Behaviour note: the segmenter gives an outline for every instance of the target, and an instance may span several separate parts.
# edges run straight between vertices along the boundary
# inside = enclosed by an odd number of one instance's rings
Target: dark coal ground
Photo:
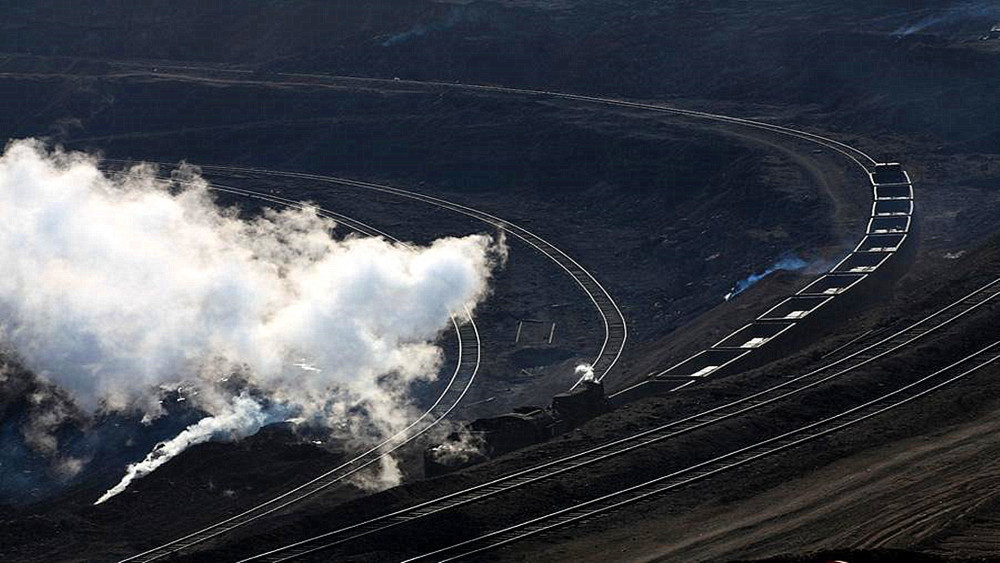
[[[63,140],[67,147],[102,148],[108,156],[175,162],[184,157],[176,149],[203,151],[205,161],[292,168],[298,161],[326,162],[337,175],[383,181],[470,204],[516,222],[549,239],[588,266],[620,302],[629,319],[634,343],[653,343],[681,323],[714,306],[737,279],[764,268],[787,251],[818,262],[828,262],[851,245],[867,203],[863,176],[855,172],[847,194],[839,182],[830,182],[832,191],[813,189],[824,169],[835,176],[842,174],[835,156],[806,154],[816,163],[804,170],[769,153],[771,147],[744,137],[726,138],[721,130],[697,128],[662,116],[464,94],[385,91],[375,96],[311,85],[226,85],[223,98],[255,104],[292,105],[313,118],[297,117],[294,134],[282,128],[286,120],[253,127],[207,126],[194,132],[181,121],[172,131],[155,130],[160,113],[135,110],[135,127],[155,129],[153,133],[115,133]],[[528,404],[541,404],[573,383],[572,366],[595,355],[603,337],[588,301],[560,270],[515,240],[509,261],[496,280],[494,294],[476,316],[485,353],[480,378],[459,416],[468,419]],[[484,225],[447,211],[387,196],[372,197],[355,189],[251,174],[212,174],[208,178],[224,185],[279,191],[282,196],[310,201],[382,228],[406,241],[425,242],[438,236],[488,231]],[[175,520],[176,507],[208,496],[214,507],[194,517],[204,521],[277,489],[256,483],[240,498],[221,496],[232,487],[206,487],[210,476],[190,482],[167,471],[174,494],[164,498],[151,478],[130,496],[154,497],[163,508],[155,511],[144,501],[141,528],[154,527],[165,539],[187,529],[191,522]],[[162,103],[164,115],[181,115],[200,122],[226,119],[217,106],[201,118],[198,103],[217,87],[210,78],[111,77],[101,86],[119,88],[115,98],[148,99],[164,88],[166,100],[182,100],[180,107]],[[537,335],[525,335],[539,342],[513,346],[517,320],[531,318],[557,323],[557,337],[550,346]],[[99,475],[83,474],[73,498],[80,502],[117,478],[112,466]],[[254,143],[280,151],[298,150],[291,164],[274,155],[259,162],[241,156]],[[382,175],[367,175],[355,167],[368,161],[386,164]],[[185,458],[205,459],[209,449],[195,447]],[[310,464],[302,469],[303,481],[317,472]],[[129,508],[112,508],[110,513],[129,518]],[[655,226],[653,232],[633,229],[636,222]],[[629,381],[624,370],[608,383]],[[376,152],[361,158],[350,149]],[[234,116],[248,111],[235,102]],[[333,122],[314,115],[336,114]],[[419,475],[418,463],[407,471]],[[315,153],[304,157],[300,146]]]
[[[454,4],[414,1],[351,4],[294,2],[258,10],[177,3],[159,11],[112,5],[82,9],[60,1],[38,2],[51,10],[31,13],[6,8],[0,67],[0,122],[11,137],[46,136],[71,148],[103,150],[108,156],[302,170],[383,182],[459,201],[516,222],[546,237],[590,269],[624,308],[634,341],[611,385],[623,385],[712,341],[806,279],[790,276],[772,278],[734,302],[717,306],[733,282],[790,251],[820,262],[839,255],[857,238],[868,205],[864,179],[838,158],[794,141],[640,112],[413,86],[278,75],[285,71],[498,83],[646,99],[797,125],[858,145],[878,157],[902,159],[917,183],[922,234],[920,257],[889,308],[850,322],[864,327],[940,304],[941,292],[913,305],[907,298],[949,273],[956,290],[991,263],[964,256],[957,272],[948,256],[973,249],[997,228],[1000,120],[994,109],[1000,51],[972,40],[982,22],[964,20],[936,33],[897,38],[887,33],[905,22],[896,3],[771,3],[749,7],[743,3],[493,2]],[[3,524],[3,552],[16,560],[91,560],[148,546],[285,488],[339,459],[277,430],[241,444],[200,446],[140,482],[118,504],[93,511],[86,504],[119,475],[89,474],[60,497],[10,510]],[[853,545],[848,534],[806,542],[807,532],[777,541],[783,527],[763,528],[756,545],[739,536],[700,551],[663,551],[669,537],[690,528],[677,514],[736,519],[747,497],[845,457],[840,474],[856,470],[851,456],[875,443],[892,444],[946,424],[973,424],[996,410],[988,388],[973,395],[942,395],[936,417],[909,416],[855,432],[843,445],[771,463],[668,502],[632,540],[625,526],[596,525],[504,554],[513,559],[593,558],[594,549],[632,559],[652,556],[721,559]],[[600,335],[580,293],[554,268],[515,243],[510,261],[479,316],[486,362],[470,403],[497,398],[460,414],[470,418],[545,398],[566,387],[573,364],[596,353]],[[649,400],[593,422],[570,438],[527,450],[453,477],[421,482],[343,506],[354,490],[343,490],[279,522],[295,535],[323,530],[336,518],[376,512],[639,428],[760,386],[766,371],[710,383],[670,399]],[[304,197],[413,241],[483,230],[481,225],[432,209],[345,190],[259,178],[217,178],[220,183],[279,189],[285,197]],[[809,417],[878,386],[885,373],[867,373],[812,400],[702,437],[695,452],[678,445],[609,467],[610,482],[637,480],[669,459],[680,463]],[[526,355],[511,346],[515,320],[529,316],[557,322],[556,345]],[[890,375],[945,361],[966,347],[960,335],[885,368]],[[600,474],[581,482],[562,482],[502,509],[522,517],[526,507],[580,487],[590,494]],[[969,542],[911,538],[898,544],[952,556],[972,554]],[[844,322],[816,346],[829,350],[861,331]],[[213,70],[172,69],[167,58],[192,66],[219,66]],[[467,533],[477,528],[475,511],[461,520]],[[809,355],[790,361],[788,370],[805,368]],[[8,435],[16,422],[9,407],[3,414]],[[978,331],[987,338],[993,325],[987,316]],[[403,532],[408,542],[427,531]],[[961,537],[962,520],[948,533]]]

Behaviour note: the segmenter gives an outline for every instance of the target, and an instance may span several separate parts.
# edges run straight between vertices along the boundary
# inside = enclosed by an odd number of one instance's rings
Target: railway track
[[[631,487],[584,502],[437,550],[407,559],[407,563],[422,561],[446,562],[475,557],[491,550],[562,527],[570,525],[657,497],[679,488],[772,455],[786,451],[808,442],[842,430],[928,395],[1000,361],[1000,340],[918,380],[837,414],[708,460]]]
[[[432,408],[399,433],[338,467],[276,498],[220,522],[121,561],[141,563],[158,560],[214,538],[306,499],[373,465],[383,457],[411,442],[450,413],[467,392],[478,369],[480,358],[479,336],[470,315],[468,323],[453,321],[456,329],[460,357],[451,383]],[[485,212],[445,200],[389,186],[319,175],[290,172],[281,172],[249,168],[205,165],[201,169],[213,172],[267,175],[274,177],[297,178],[349,186],[391,194],[426,203],[474,218],[500,229],[524,242],[554,262],[576,282],[586,294],[602,318],[605,338],[591,368],[597,379],[602,380],[612,369],[620,357],[627,339],[627,325],[621,310],[604,287],[580,264],[546,240],[523,228]],[[302,203],[275,195],[218,184],[211,184],[214,190],[286,206],[302,207]],[[399,242],[396,238],[352,218],[316,207],[318,213],[336,220],[369,235],[378,235]],[[461,354],[463,342],[476,342],[475,354]],[[471,376],[462,383],[456,383],[456,377],[471,370]],[[130,161],[107,159],[106,162],[126,164]],[[582,378],[574,382],[573,389],[581,382]]]
[[[351,539],[500,493],[654,443],[736,416],[822,383],[890,353],[953,321],[997,295],[998,280],[904,330],[813,372],[793,378],[774,387],[700,414],[562,459],[553,461],[534,468],[421,505],[340,530],[249,559],[279,561],[314,552]],[[208,173],[253,174],[304,179],[387,193],[423,202],[471,217],[503,230],[534,248],[553,261],[575,280],[595,305],[603,321],[606,336],[600,351],[592,366],[598,380],[602,380],[619,360],[627,338],[627,327],[621,311],[602,285],[573,259],[534,233],[485,212],[442,199],[379,184],[307,173],[270,171],[255,168],[205,165],[201,168]],[[547,97],[644,110],[711,120],[765,130],[818,144],[842,154],[869,174],[876,161],[865,153],[846,144],[815,134],[757,121],[645,103],[553,92],[486,86],[401,81],[408,84],[486,91],[535,97]],[[389,82],[380,80],[346,78],[374,82]],[[228,530],[223,523],[220,533]],[[334,538],[338,534],[347,537]]]
[[[622,311],[602,284],[587,270],[574,259],[540,236],[511,222],[480,210],[439,198],[390,186],[355,180],[315,174],[218,165],[198,165],[202,170],[209,173],[225,173],[252,174],[275,177],[301,179],[346,186],[377,192],[386,193],[421,202],[467,216],[502,230],[533,248],[555,264],[575,281],[597,310],[602,322],[604,333],[603,342],[591,365],[595,378],[601,382],[619,361],[628,337],[628,327]],[[296,202],[283,198],[274,198],[285,206]],[[131,161],[108,159],[108,162],[126,163]],[[578,386],[583,378],[575,382],[571,388]],[[168,163],[157,163],[164,166],[173,166]]]
[[[790,378],[767,389],[742,398],[625,438],[510,474],[497,479],[403,509],[348,526],[242,560],[271,563],[290,560],[331,549],[347,542],[410,523],[419,519],[515,490],[564,473],[580,469],[700,429],[734,418],[825,383],[893,353],[962,318],[1000,295],[1000,277],[954,302],[876,342],[810,372]]]
[[[395,88],[406,87],[435,88],[493,93],[543,99],[558,99],[669,114],[763,130],[820,145],[845,156],[869,176],[877,161],[865,152],[842,142],[821,135],[770,123],[712,113],[620,99],[531,89],[432,81],[393,80],[372,78],[301,73],[275,73],[265,81],[295,84],[318,84],[310,81],[335,81],[387,85]],[[203,166],[205,170],[219,170],[249,173],[268,173],[335,183],[386,192],[419,200],[470,216],[500,228],[505,228],[513,235],[534,247],[565,270],[587,294],[599,312],[605,329],[605,340],[597,357],[592,363],[594,375],[601,382],[618,361],[627,340],[627,326],[620,310],[599,282],[576,262],[540,237],[524,229],[484,212],[434,197],[371,183],[306,173],[264,171],[246,167]],[[215,69],[186,65],[161,65],[160,70],[188,72],[231,73],[245,78],[253,73],[239,69]],[[696,379],[690,379],[676,389],[690,385]],[[576,388],[582,381],[582,377],[571,388]],[[125,63],[123,67],[136,66]]]
[[[470,312],[466,309],[462,318],[451,318],[456,336],[456,366],[445,388],[428,410],[400,431],[344,463],[306,483],[266,502],[253,507],[234,516],[152,549],[122,560],[130,562],[147,562],[164,558],[245,525],[306,499],[378,463],[381,459],[413,441],[448,416],[459,404],[472,385],[480,365],[481,349],[478,331]],[[301,208],[306,207],[299,202],[265,193],[212,183],[208,189],[290,207]],[[381,236],[398,243],[406,244],[391,235],[347,216],[312,206],[321,215],[332,219],[368,236]]]
[[[243,167],[203,165],[202,169],[207,172],[232,172],[302,179],[353,187],[376,192],[387,193],[425,203],[470,217],[502,230],[533,248],[554,263],[575,281],[595,307],[601,318],[605,335],[601,347],[591,365],[595,378],[601,382],[619,360],[628,337],[627,323],[620,308],[600,282],[574,259],[545,239],[522,227],[483,211],[439,198],[380,184],[307,173],[274,171]],[[580,379],[572,387],[580,385]]]

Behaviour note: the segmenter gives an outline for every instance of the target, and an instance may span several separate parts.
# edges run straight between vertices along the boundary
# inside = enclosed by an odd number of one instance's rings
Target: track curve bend
[[[1000,292],[999,285],[989,287],[888,338],[867,346],[856,353],[830,365],[724,407],[735,408],[732,412],[715,409],[623,440],[584,452],[577,458],[556,460],[525,472],[540,472],[530,475],[521,473],[503,478],[504,483],[488,483],[482,490],[488,494],[465,499],[453,505],[446,499],[436,499],[444,503],[433,507],[420,505],[407,514],[432,513],[517,487],[529,482],[591,463],[595,454],[599,458],[615,455],[741,413],[829,379],[874,359],[891,353],[930,332],[955,320]],[[252,168],[202,165],[206,171],[266,174],[327,182],[390,193],[422,201],[472,217],[504,230],[537,249],[561,266],[591,298],[604,320],[606,339],[593,365],[599,379],[603,379],[618,361],[627,338],[627,327],[621,311],[604,288],[576,262],[537,235],[487,213],[445,200],[378,184],[312,174],[270,171]],[[653,104],[536,90],[430,82],[401,82],[425,86],[477,90],[536,97],[548,97],[674,114],[765,130],[818,144],[847,158],[872,178],[873,190],[878,200],[878,186],[872,174],[878,162],[862,151],[838,141],[808,132],[762,122]],[[279,561],[326,549],[327,535],[254,557],[249,560]],[[867,239],[874,234],[870,221],[869,231],[854,252],[860,252]],[[351,537],[333,541],[338,544],[358,536],[346,534]],[[380,82],[372,79],[345,78],[351,80]],[[370,522],[360,523],[350,528],[366,527]],[[907,217],[912,213],[912,191],[909,206]],[[394,518],[397,513],[378,518]],[[838,368],[847,358],[851,361]]]
[[[953,322],[1000,293],[1000,279],[963,299],[886,338],[862,345],[861,349],[826,366],[728,404],[607,444],[542,464],[405,509],[384,515],[249,558],[243,561],[284,561],[326,550],[346,542],[434,514],[477,501],[632,451],[736,416],[816,386],[892,353]],[[865,276],[850,268],[852,256],[861,252],[890,252],[885,256],[878,256],[880,264],[897,249],[908,234],[913,207],[909,177],[902,173],[908,193],[905,197],[882,197],[881,186],[895,187],[895,182],[880,182],[876,175],[880,163],[863,151],[829,138],[777,125],[720,115],[613,99],[532,90],[440,83],[413,83],[418,84],[535,96],[544,96],[669,113],[712,120],[765,130],[819,144],[846,157],[864,172],[870,183],[873,200],[872,213],[865,234],[852,253],[834,267],[829,276],[844,273]],[[905,227],[883,229],[884,218],[890,216],[879,207],[882,199],[906,199]],[[899,236],[897,244],[891,249],[877,246],[873,242],[886,233]],[[811,285],[802,290],[809,299]],[[856,258],[868,264],[869,255]],[[867,274],[876,267],[862,266]],[[768,322],[766,312],[759,320]]]
[[[476,219],[515,237],[533,248],[555,264],[574,280],[595,307],[602,321],[605,339],[590,366],[597,381],[602,381],[615,366],[620,358],[628,338],[628,329],[624,314],[604,286],[586,269],[566,253],[540,236],[514,223],[477,209],[440,198],[381,184],[315,174],[258,169],[254,168],[211,165],[201,165],[202,170],[208,171],[249,173],[310,180],[359,188],[365,190],[387,193],[422,202]],[[579,384],[579,379],[572,387]]]
[[[304,500],[370,467],[426,432],[446,418],[459,404],[472,385],[478,372],[481,359],[481,345],[478,331],[471,312],[467,308],[461,318],[451,317],[456,336],[456,366],[443,391],[426,411],[404,428],[344,463],[285,493],[224,520],[142,553],[123,559],[121,563],[155,561],[211,539]],[[317,213],[365,235],[382,237],[400,244],[407,244],[389,234],[345,215],[313,206]],[[304,208],[300,202],[256,191],[212,183],[208,189],[289,207]]]
[[[442,199],[394,187],[348,179],[294,172],[283,172],[252,168],[203,165],[202,170],[219,173],[251,173],[280,177],[306,179],[388,193],[423,202],[477,219],[518,238],[556,264],[577,283],[597,309],[603,323],[604,337],[601,347],[591,366],[595,379],[603,380],[619,360],[627,340],[627,324],[621,310],[601,283],[574,259],[541,237],[515,224],[485,212]],[[230,518],[163,545],[122,560],[140,562],[154,561],[213,538],[305,499],[376,462],[383,457],[415,439],[418,435],[450,413],[466,393],[479,364],[479,338],[470,314],[468,322],[455,322],[459,342],[476,341],[474,368],[466,386],[452,384],[430,410],[403,431],[346,463],[285,494]],[[214,185],[214,189],[283,205],[300,206],[299,202],[264,193],[228,186]],[[398,240],[368,225],[339,214],[320,209],[321,213],[367,233]],[[463,362],[472,362],[470,355],[462,355],[455,374],[460,372]],[[431,412],[440,405],[445,405],[440,416]],[[125,165],[131,161],[107,159],[106,161]],[[425,428],[415,431],[425,420],[431,423]],[[573,384],[574,388],[582,381],[582,377]],[[451,392],[455,397],[445,397]]]
[[[391,186],[356,180],[316,174],[245,167],[200,164],[199,169],[211,173],[230,173],[253,174],[275,177],[303,179],[385,193],[421,202],[473,218],[515,237],[534,249],[556,265],[578,285],[595,308],[601,319],[604,335],[602,345],[590,365],[596,380],[602,381],[618,363],[628,339],[628,328],[626,320],[619,306],[595,276],[566,253],[542,237],[514,223],[481,210],[440,198]],[[107,162],[124,163],[133,162],[119,159],[107,159]],[[287,206],[291,200],[276,197]],[[574,388],[582,381],[582,377],[570,388]],[[174,166],[169,163],[158,162],[163,166]]]

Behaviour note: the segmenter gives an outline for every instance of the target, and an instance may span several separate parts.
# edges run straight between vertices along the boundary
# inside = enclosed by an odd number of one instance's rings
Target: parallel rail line
[[[892,352],[957,319],[997,295],[997,280],[904,330],[820,369],[720,407],[608,444],[451,495],[449,499],[441,499],[378,518],[377,529],[385,529],[394,516],[399,523],[476,500],[669,438],[743,413],[831,379]],[[588,295],[602,316],[606,338],[592,367],[599,380],[604,378],[620,358],[627,336],[627,326],[621,311],[601,284],[574,260],[534,233],[484,212],[442,199],[378,184],[306,173],[280,172],[251,168],[206,165],[202,167],[205,171],[235,172],[293,177],[332,183],[389,193],[421,201],[475,218],[502,229],[525,242],[554,261],[569,274]],[[773,124],[709,113],[615,99],[502,87],[402,81],[413,84],[565,99],[700,118],[765,130],[816,143],[844,155],[867,173],[876,161],[864,152],[826,137]],[[351,529],[360,533],[347,535],[354,537],[374,532],[361,530],[369,521],[310,540],[272,552],[250,559],[255,560],[283,560],[329,547],[325,545],[316,547],[314,543]],[[347,79],[380,82],[384,81],[348,77]]]
[[[466,309],[464,319],[451,318],[456,334],[457,356],[455,368],[444,390],[427,410],[400,431],[344,463],[285,493],[224,520],[142,553],[126,558],[122,562],[145,562],[158,560],[213,538],[304,500],[362,471],[414,440],[448,416],[459,404],[471,387],[479,368],[481,356],[481,347],[478,331],[470,311]],[[210,184],[208,189],[296,208],[308,207],[302,203],[270,194],[218,184]],[[369,236],[380,236],[401,244],[405,243],[383,231],[344,215],[310,205],[318,214],[335,220]]]
[[[376,192],[386,193],[421,202],[467,216],[502,230],[530,246],[554,263],[573,279],[592,303],[600,315],[605,335],[601,346],[591,365],[596,380],[602,381],[618,362],[624,349],[628,336],[627,322],[620,308],[602,284],[586,269],[570,256],[540,236],[516,224],[483,211],[440,198],[390,186],[350,179],[308,173],[205,164],[199,166],[203,171],[212,172],[254,174],[269,176],[302,179],[353,187]],[[581,383],[582,377],[573,384],[573,389]],[[130,162],[122,160],[108,159],[108,162]],[[173,166],[168,163],[157,163],[166,166]],[[277,198],[287,203],[291,200]]]
[[[406,563],[425,561],[447,562],[476,556],[488,551],[558,528],[573,524],[644,501],[695,482],[793,448],[805,443],[834,433],[926,396],[993,364],[1000,360],[1000,340],[918,380],[837,414],[714,458],[636,485],[428,553],[407,559]]]
[[[1000,295],[1000,277],[887,337],[813,371],[789,379],[764,390],[711,409],[614,441],[507,475],[478,485],[263,553],[242,560],[272,563],[294,559],[333,548],[344,543],[399,526],[435,514],[472,503],[571,471],[583,468],[747,413],[827,382],[889,355],[962,318]]]
[[[554,262],[572,278],[587,295],[601,316],[604,329],[604,340],[591,368],[597,380],[603,380],[620,358],[628,336],[627,324],[621,310],[604,287],[593,275],[567,254],[539,236],[519,226],[485,212],[439,198],[388,186],[353,180],[312,174],[273,171],[251,168],[205,165],[200,168],[207,171],[247,173],[321,181],[387,193],[423,202],[477,219],[503,230],[521,240]],[[125,559],[121,563],[154,561],[204,542],[303,500],[354,474],[415,439],[422,431],[410,433],[413,429],[430,421],[428,428],[449,414],[464,396],[472,382],[471,377],[465,386],[450,385],[431,409],[401,432],[342,465],[297,488],[237,515],[152,549]],[[288,206],[302,207],[302,203],[270,194],[215,184],[212,189]],[[476,342],[474,374],[479,369],[480,352],[478,333],[470,315],[468,323],[456,323],[460,352],[463,340]],[[393,240],[398,240],[370,226],[342,215],[311,205],[320,213],[355,227],[364,232],[381,235]],[[462,356],[453,378],[459,373],[467,356]],[[450,405],[441,413],[431,412],[442,405]],[[126,163],[130,161],[106,159],[106,162]],[[574,383],[573,389],[583,381],[582,377]]]
[[[440,198],[381,184],[308,173],[267,170],[254,168],[211,165],[201,165],[204,171],[237,172],[304,179],[354,187],[398,196],[419,201],[473,218],[502,230],[527,244],[556,264],[574,280],[592,302],[601,318],[605,333],[604,340],[591,366],[597,381],[603,380],[619,360],[628,337],[628,327],[622,311],[602,284],[573,258],[540,236],[516,224],[483,211]],[[578,380],[573,387],[580,385]]]

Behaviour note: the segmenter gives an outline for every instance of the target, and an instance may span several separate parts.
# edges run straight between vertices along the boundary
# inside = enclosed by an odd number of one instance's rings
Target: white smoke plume
[[[237,435],[259,425],[257,417],[233,417],[233,393],[219,383],[235,373],[270,403],[298,416],[351,432],[382,436],[404,425],[411,414],[407,394],[410,382],[435,378],[442,352],[434,343],[453,315],[473,307],[487,295],[489,278],[502,250],[484,234],[442,239],[418,249],[375,238],[331,238],[333,224],[313,208],[270,210],[251,220],[216,205],[206,184],[189,171],[184,184],[159,181],[150,167],[139,167],[114,178],[103,175],[92,156],[48,149],[36,140],[10,142],[0,161],[0,336],[38,376],[66,390],[84,411],[139,410],[151,418],[160,414],[158,387],[184,384],[199,407],[214,417],[202,429],[191,428],[169,444],[192,444],[210,429],[218,436],[221,424]],[[164,456],[154,452],[143,467],[153,465]]]
[[[576,366],[574,371],[576,376],[580,378],[581,381],[596,381],[596,376],[593,369],[593,365],[584,363]]]
[[[55,435],[56,428],[72,416],[66,404],[58,400],[58,398],[42,391],[36,391],[27,395],[28,402],[31,407],[31,415],[21,429],[26,444],[36,451],[49,456],[56,455],[58,448],[58,441]]]
[[[191,446],[217,438],[234,440],[256,433],[265,423],[274,421],[273,417],[269,416],[258,402],[244,395],[239,395],[219,414],[205,418],[187,428],[174,438],[160,444],[140,462],[130,464],[126,469],[126,474],[119,483],[104,493],[94,504],[100,504],[125,490],[131,482],[150,473]]]

